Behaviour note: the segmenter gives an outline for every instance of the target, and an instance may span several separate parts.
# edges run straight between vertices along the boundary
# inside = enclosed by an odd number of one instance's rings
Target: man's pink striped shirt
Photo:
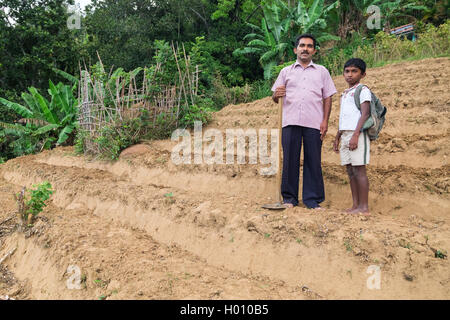
[[[294,125],[312,128],[319,129],[322,122],[324,113],[323,106],[323,100],[333,95],[337,92],[329,72],[324,66],[316,64],[312,62],[304,69],[297,60],[293,65],[288,66],[282,69],[272,88],[272,92],[278,87],[282,85],[286,86],[286,93],[283,104],[283,117],[282,126]]]

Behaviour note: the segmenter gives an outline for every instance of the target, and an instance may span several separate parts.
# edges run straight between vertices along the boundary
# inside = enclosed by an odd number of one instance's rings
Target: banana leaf
[[[62,77],[77,85],[79,80],[75,77],[70,74],[56,68],[52,68],[53,71]]]
[[[61,127],[57,124],[48,124],[48,125],[41,127],[35,131],[34,130],[33,135],[40,135],[48,132],[58,128]]]
[[[270,45],[263,41],[258,39],[253,39],[255,40],[251,40],[247,45],[253,47],[257,46],[264,47],[270,47]]]
[[[73,125],[66,125],[68,126],[64,127],[62,131],[60,132],[58,142],[57,140],[57,145],[59,145],[63,143],[68,139],[70,134],[72,133],[75,128],[75,126]]]
[[[27,106],[29,109],[33,114],[30,118],[42,120],[44,120],[41,114],[39,106],[37,105],[32,96],[28,93],[27,92],[23,92],[21,95],[22,99],[26,102]]]
[[[46,121],[50,123],[57,124],[57,117],[50,111],[49,107],[50,103],[41,95],[37,92],[36,88],[32,87],[28,89],[32,93],[33,98],[38,104],[39,105],[44,116]]]
[[[67,115],[61,120],[60,124],[62,125],[65,125],[67,123],[72,124],[76,122],[76,113],[71,113]]]
[[[33,114],[29,109],[24,106],[21,105],[7,100],[3,98],[0,98],[0,102],[10,109],[22,116],[24,118],[30,118],[34,115]]]
[[[62,96],[62,92],[55,86],[51,80],[49,80],[49,92],[56,105],[54,103],[53,108],[57,107],[55,106],[61,107],[61,108],[64,112],[66,114],[70,113],[70,111],[67,99],[63,98]]]

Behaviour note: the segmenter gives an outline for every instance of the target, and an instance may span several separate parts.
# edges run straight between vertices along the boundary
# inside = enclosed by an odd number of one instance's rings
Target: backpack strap
[[[355,90],[354,97],[355,103],[358,110],[361,110],[360,103],[360,95],[362,90],[364,86],[365,85],[359,84]]]

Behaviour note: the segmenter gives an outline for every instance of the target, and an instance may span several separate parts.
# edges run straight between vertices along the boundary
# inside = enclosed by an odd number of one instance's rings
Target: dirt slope
[[[449,205],[449,136],[450,96],[448,82],[450,75],[450,58],[440,58],[397,64],[369,70],[365,83],[380,97],[388,109],[386,126],[379,140],[373,145],[369,168],[371,217],[341,214],[352,203],[345,170],[339,165],[339,155],[332,153],[332,144],[337,128],[339,96],[346,86],[342,77],[334,78],[339,94],[335,96],[329,132],[322,150],[326,192],[325,210],[319,213],[300,207],[280,212],[266,212],[259,206],[273,200],[275,177],[259,175],[262,164],[208,165],[204,164],[176,165],[171,161],[171,150],[178,143],[170,140],[149,142],[147,152],[124,155],[116,164],[94,161],[73,154],[73,148],[60,148],[37,155],[13,159],[0,166],[0,223],[13,214],[16,209],[12,194],[25,186],[49,180],[56,191],[41,218],[27,235],[11,232],[14,220],[0,224],[0,258],[16,247],[15,252],[0,265],[0,296],[7,295],[20,299],[51,298],[98,299],[305,299],[430,299],[450,297],[450,270],[447,257],[439,254],[450,250]],[[277,108],[269,97],[252,103],[228,106],[216,114],[213,122],[206,129],[216,128],[224,132],[231,128],[276,128]],[[68,290],[66,283],[70,276],[69,265],[79,266],[82,276],[82,290]],[[379,290],[369,290],[367,269],[370,265],[380,266],[381,286]]]

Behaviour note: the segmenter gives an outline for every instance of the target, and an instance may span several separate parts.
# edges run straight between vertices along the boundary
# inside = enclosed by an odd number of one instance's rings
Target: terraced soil
[[[257,164],[173,164],[171,154],[178,141],[152,141],[125,151],[118,162],[108,163],[76,155],[71,147],[59,148],[36,155],[16,158],[0,166],[0,223],[13,216],[16,208],[12,193],[48,179],[56,191],[37,223],[25,234],[14,230],[15,218],[0,224],[0,258],[17,248],[0,266],[0,295],[22,299],[273,299],[447,299],[450,295],[450,271],[447,254],[450,248],[449,207],[449,136],[450,96],[449,92],[450,58],[440,58],[391,65],[369,70],[364,82],[379,96],[388,108],[387,121],[380,138],[372,146],[371,163],[368,167],[371,215],[367,217],[341,213],[352,203],[346,172],[340,165],[339,156],[331,150],[337,128],[339,95],[347,87],[342,77],[334,78],[339,94],[335,96],[329,131],[323,147],[323,165],[326,193],[325,210],[318,212],[299,207],[280,212],[264,211],[260,205],[274,201],[275,177],[261,175],[259,170],[269,165]],[[277,107],[269,97],[252,103],[228,106],[215,114],[213,122],[202,132],[215,127],[225,135],[227,129],[269,129],[277,127]],[[66,268],[76,265],[82,273],[81,290],[67,289],[67,283],[71,274]],[[381,274],[381,289],[368,289],[369,266],[379,266]]]

